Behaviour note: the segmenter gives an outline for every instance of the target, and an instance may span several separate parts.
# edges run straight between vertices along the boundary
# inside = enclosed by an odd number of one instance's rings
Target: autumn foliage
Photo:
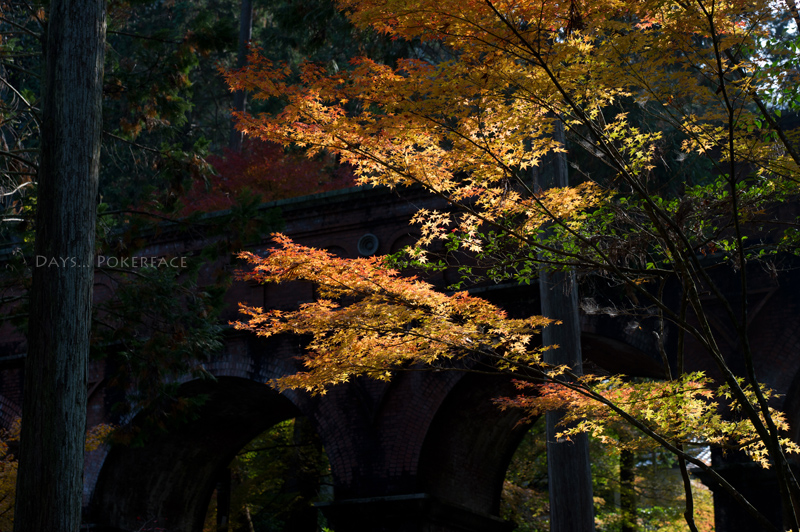
[[[497,400],[501,408],[522,408],[531,419],[549,410],[564,410],[562,438],[586,431],[603,441],[616,440],[621,429],[631,424],[639,430],[619,444],[640,451],[669,441],[670,445],[715,445],[744,451],[764,467],[770,467],[768,451],[751,421],[724,408],[733,397],[727,385],[720,387],[702,373],[688,373],[668,382],[630,382],[620,376],[572,376],[568,367],[546,364],[532,338],[553,321],[539,316],[512,320],[498,307],[464,292],[446,295],[416,278],[405,278],[389,267],[384,257],[344,259],[323,250],[298,245],[283,235],[274,235],[277,246],[262,257],[245,251],[238,256],[251,264],[252,268],[238,274],[241,279],[263,283],[313,281],[318,298],[294,311],[240,306],[248,320],[234,324],[237,329],[251,331],[266,337],[287,332],[312,337],[302,360],[306,371],[278,379],[274,384],[280,389],[301,388],[314,393],[325,393],[330,386],[364,375],[387,381],[395,371],[422,363],[429,367],[503,371],[517,376],[518,395]],[[783,414],[772,409],[770,414],[782,432],[789,430]],[[780,439],[786,452],[799,453],[800,447],[785,436]],[[755,400],[753,389],[744,388],[751,402]],[[561,379],[571,375],[574,379],[568,382]],[[762,392],[770,397],[772,392],[766,388]]]
[[[522,381],[516,381],[517,388],[524,392],[512,398],[503,398],[496,401],[502,408],[523,408],[532,418],[549,410],[563,410],[565,414],[561,436],[566,438],[585,431],[606,443],[614,442],[622,448],[639,450],[653,448],[654,442],[650,437],[638,431],[630,431],[628,416],[668,438],[671,442],[686,445],[712,445],[727,449],[743,451],[763,467],[770,468],[768,451],[752,422],[729,410],[730,393],[726,386],[720,387],[700,372],[684,374],[678,379],[666,382],[628,382],[620,376],[603,377],[591,376],[582,377],[582,386],[569,387],[557,382],[538,384]],[[771,414],[781,430],[788,432],[789,427],[783,413],[772,409]],[[781,440],[787,453],[800,454],[800,447],[787,436]],[[626,438],[619,439],[620,430],[626,433]],[[764,393],[771,397],[772,392],[765,388]]]
[[[413,221],[421,226],[422,240],[409,256],[419,264],[431,258],[431,243],[470,253],[486,265],[488,279],[532,282],[541,268],[571,271],[625,289],[620,306],[627,315],[654,322],[665,383],[580,379],[567,368],[543,366],[530,338],[546,322],[506,320],[501,311],[462,293],[445,297],[416,281],[403,281],[378,260],[347,263],[279,238],[281,249],[264,257],[244,256],[257,267],[252,279],[279,282],[302,279],[319,285],[321,299],[291,314],[249,309],[250,321],[238,326],[265,334],[290,331],[314,335],[305,373],[279,384],[318,391],[362,373],[386,379],[394,368],[412,363],[440,364],[455,358],[509,372],[541,388],[524,405],[532,414],[546,407],[573,410],[578,430],[595,431],[613,417],[679,457],[683,466],[692,459],[683,446],[696,440],[745,450],[763,466],[775,468],[787,529],[800,530],[796,504],[800,489],[785,453],[798,451],[786,437],[786,424],[756,375],[748,329],[752,264],[774,272],[777,257],[800,254],[797,213],[773,217],[775,205],[796,199],[800,180],[799,130],[787,127],[781,113],[799,110],[797,40],[782,29],[800,21],[793,1],[783,8],[770,1],[593,0],[588,2],[421,0],[340,0],[339,4],[355,24],[427,46],[416,57],[388,65],[360,57],[338,73],[318,64],[303,63],[298,84],[293,69],[252,53],[248,67],[225,73],[231,88],[286,104],[277,115],[238,114],[239,128],[252,137],[306,151],[310,158],[334,154],[353,168],[359,183],[392,187],[418,185],[450,202],[451,211],[419,211]],[[683,362],[687,336],[700,347],[719,376],[719,383],[686,373]],[[718,332],[707,314],[712,300],[732,334],[739,375],[731,369]],[[574,186],[549,188],[550,163],[559,153],[568,155]],[[715,479],[767,529],[773,527],[718,475]],[[662,334],[668,326],[677,338],[673,353],[667,353]],[[734,297],[717,285],[721,274],[739,291]],[[687,525],[692,528],[690,487],[687,481]],[[345,305],[334,301],[345,295],[356,303]],[[556,140],[563,125],[567,142]]]
[[[18,445],[20,429],[20,422],[18,418],[10,429],[3,429],[0,433],[0,529],[4,532],[10,532],[13,528],[14,495],[15,491],[17,474],[17,461],[15,456],[11,449],[11,445]]]
[[[383,257],[341,259],[328,252],[298,245],[281,235],[274,235],[279,246],[263,258],[248,252],[241,253],[239,257],[252,263],[253,270],[240,275],[244,279],[261,282],[313,281],[319,296],[317,300],[291,312],[242,306],[242,312],[250,316],[248,321],[235,323],[236,329],[253,331],[264,337],[285,332],[313,335],[303,362],[309,371],[281,378],[276,384],[281,388],[303,388],[314,393],[324,393],[327,387],[363,374],[387,381],[394,370],[408,364],[438,364],[455,359],[473,359],[474,363],[485,364],[482,358],[489,357],[491,366],[499,362],[509,368],[519,363],[537,365],[540,361],[540,350],[531,344],[531,336],[551,320],[539,317],[522,320],[509,319],[503,311],[490,303],[462,292],[451,295],[442,294],[426,283],[413,278],[402,278],[397,271],[388,268]],[[340,304],[344,298],[349,304]]]

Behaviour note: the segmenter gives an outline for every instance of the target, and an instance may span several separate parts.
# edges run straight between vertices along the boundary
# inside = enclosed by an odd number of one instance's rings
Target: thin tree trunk
[[[247,47],[252,38],[252,19],[253,11],[252,0],[242,0],[240,18],[240,29],[237,67],[241,68],[245,66],[247,61]],[[228,147],[233,151],[240,152],[242,148],[243,137],[243,133],[237,130],[233,123]],[[241,90],[234,93],[233,108],[235,111],[242,112],[246,111],[246,92]]]
[[[80,527],[83,486],[84,445],[86,421],[87,368],[89,348],[95,237],[95,215],[98,180],[105,28],[105,4],[103,0],[51,0],[45,48],[45,71],[42,115],[41,162],[39,173],[34,267],[30,297],[29,346],[25,365],[23,411],[14,528],[15,532],[76,532]]]
[[[560,418],[559,412],[548,412],[546,416],[548,479],[550,498],[550,532],[590,532],[594,530],[593,498],[587,436],[583,434],[572,437],[570,441],[559,441],[555,438],[558,431],[556,426]],[[573,272],[549,272],[542,267],[539,279],[542,315],[561,321],[561,325],[554,325],[544,328],[542,338],[544,346],[559,345],[556,349],[546,350],[544,357],[546,363],[569,366],[577,374],[582,374],[582,357],[576,280]],[[568,185],[566,158],[564,154],[556,154],[554,167],[555,175],[549,186],[564,187]],[[555,135],[557,141],[564,143],[563,125],[557,121]]]
[[[306,417],[296,417],[294,421],[293,439],[294,449],[293,455],[290,459],[289,477],[285,481],[284,490],[290,493],[297,493],[297,498],[288,510],[285,520],[285,532],[315,532],[317,528],[317,509],[310,504],[319,490],[319,477],[316,464],[309,459],[317,454],[308,447],[310,442],[319,443],[311,421]]]
[[[636,520],[637,506],[635,487],[635,456],[633,452],[629,450],[623,449],[620,453],[619,475],[620,485],[620,508],[623,520],[621,530],[621,532],[636,532],[637,528]],[[655,454],[653,462],[655,467]]]
[[[217,484],[217,513],[216,518],[217,532],[228,532],[230,524],[232,485],[232,472],[230,468],[226,468],[223,472]]]
[[[255,528],[253,523],[251,514],[247,505],[245,505],[244,510],[244,512],[248,528],[248,532],[255,532]]]

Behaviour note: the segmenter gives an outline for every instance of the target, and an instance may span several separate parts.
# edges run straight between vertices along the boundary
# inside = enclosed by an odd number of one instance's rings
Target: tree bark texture
[[[594,530],[593,498],[587,436],[583,434],[571,437],[569,441],[556,440],[557,424],[561,416],[558,412],[548,412],[546,416],[548,479],[550,499],[550,532],[589,532]],[[543,344],[560,346],[545,352],[545,363],[569,365],[575,373],[581,373],[580,327],[577,308],[577,291],[573,272],[549,272],[541,271],[539,280],[542,297],[542,312],[544,316],[560,320],[563,324],[550,326],[543,329]]]
[[[38,179],[38,208],[36,218],[35,260],[30,297],[29,346],[25,365],[23,413],[14,527],[15,532],[76,532],[80,527],[86,420],[87,370],[89,348],[95,236],[95,218],[102,122],[101,112],[105,30],[105,2],[101,0],[51,0],[45,46],[45,68],[41,132],[41,161]]]
[[[590,532],[594,530],[593,498],[587,436],[583,434],[572,437],[570,441],[559,441],[556,437],[558,430],[556,426],[560,418],[559,412],[547,412],[546,417],[548,479],[550,499],[550,532]],[[563,322],[559,325],[551,325],[543,329],[542,340],[545,346],[558,345],[558,348],[545,351],[544,359],[547,364],[568,365],[577,375],[582,373],[581,331],[578,310],[578,299],[576,279],[573,272],[551,272],[542,267],[539,279],[542,315]],[[568,178],[566,156],[562,153],[556,154],[553,166],[554,174],[549,183],[538,183],[543,186],[568,187]],[[557,121],[555,131],[556,140],[564,144],[563,125]]]

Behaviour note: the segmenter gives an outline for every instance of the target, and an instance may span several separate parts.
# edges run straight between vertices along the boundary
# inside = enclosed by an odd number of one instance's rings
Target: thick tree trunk
[[[239,69],[245,66],[247,62],[247,48],[252,36],[252,19],[253,11],[252,0],[242,0],[240,18],[240,28],[237,65]],[[237,130],[233,123],[228,147],[233,151],[240,152],[242,148],[243,137],[243,133]],[[233,106],[234,111],[244,112],[246,108],[246,91],[237,91],[234,93]]]
[[[42,117],[41,164],[39,172],[34,271],[30,296],[29,346],[25,368],[23,414],[14,528],[15,532],[76,532],[80,527],[83,478],[87,377],[92,295],[96,197],[98,182],[100,136],[102,131],[101,108],[105,28],[105,4],[103,0],[51,0],[45,51],[45,71]]]
[[[594,530],[593,498],[588,447],[588,438],[585,434],[574,437],[569,441],[558,441],[556,425],[560,417],[559,412],[548,412],[546,416],[548,477],[550,500],[550,532],[590,532]],[[574,272],[549,272],[542,267],[539,279],[542,315],[563,322],[544,328],[542,336],[543,346],[558,345],[558,349],[546,350],[544,358],[546,363],[569,366],[577,374],[582,374],[582,358],[577,288]],[[555,174],[549,183],[538,183],[543,186],[565,187],[569,184],[565,154],[557,154],[553,165]],[[564,144],[563,126],[558,122],[555,133],[557,140]]]
[[[570,441],[559,441],[556,437],[558,430],[556,425],[560,417],[559,412],[548,412],[546,416],[548,479],[550,499],[550,532],[589,532],[594,530],[593,498],[587,436],[583,434],[572,437]],[[542,271],[539,280],[542,297],[542,312],[544,316],[560,320],[563,324],[546,327],[543,331],[543,344],[560,346],[545,352],[545,362],[552,364],[567,364],[576,373],[581,373],[580,329],[577,308],[577,290],[573,273]]]

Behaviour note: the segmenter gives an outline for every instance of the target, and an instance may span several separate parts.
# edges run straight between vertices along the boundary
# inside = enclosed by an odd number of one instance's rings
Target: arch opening
[[[318,532],[328,528],[328,523],[314,504],[333,500],[333,493],[329,462],[321,441],[310,420],[305,417],[296,417],[276,424],[257,436],[239,451],[218,480],[207,510],[203,530],[209,532],[227,531],[284,532]]]
[[[596,531],[601,532],[620,532],[626,530],[684,530],[686,525],[684,520],[685,500],[681,476],[674,456],[664,450],[638,451],[625,450],[618,442],[603,443],[597,438],[589,437],[589,452],[591,465]],[[504,480],[500,516],[517,524],[517,532],[546,532],[550,530],[546,433],[545,416],[540,416],[522,438],[511,459]],[[692,482],[696,524],[701,532],[714,531],[714,509],[712,492],[694,476]]]
[[[435,416],[423,447],[420,460],[420,483],[425,492],[448,503],[460,506],[478,514],[500,516],[500,499],[505,473],[512,455],[526,431],[522,413],[514,410],[501,410],[492,400],[500,397],[514,395],[515,389],[508,376],[466,373],[453,388]]]
[[[148,434],[142,445],[114,445],[107,454],[92,496],[88,512],[88,521],[101,530],[141,530],[143,526],[156,526],[175,532],[194,532],[202,530],[210,500],[221,474],[242,448],[264,431],[281,422],[301,415],[299,409],[288,399],[265,384],[238,377],[220,377],[214,380],[197,380],[184,383],[179,389],[180,396],[202,398],[202,405],[190,413],[189,419],[175,424],[159,434]],[[132,424],[142,423],[138,418]]]

